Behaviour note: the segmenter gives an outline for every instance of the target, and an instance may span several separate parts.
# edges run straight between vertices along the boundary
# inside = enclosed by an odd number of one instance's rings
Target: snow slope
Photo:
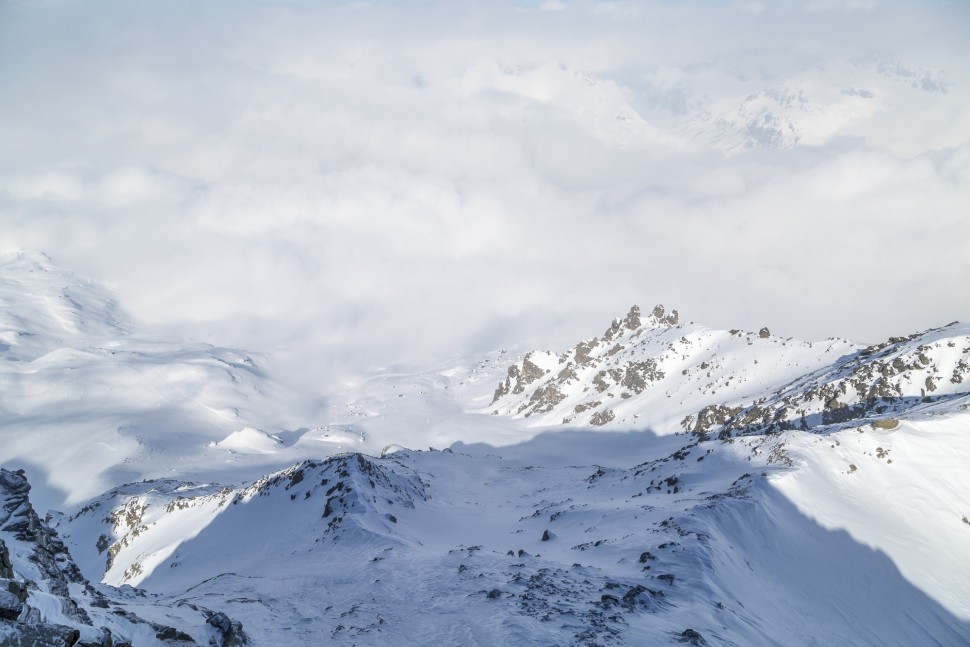
[[[499,351],[475,361],[456,360],[434,370],[397,370],[346,383],[316,420],[284,415],[297,394],[284,394],[249,352],[148,339],[126,322],[108,292],[33,254],[6,259],[1,268],[0,465],[26,468],[33,499],[67,509],[43,522],[29,509],[35,533],[25,539],[0,521],[15,592],[37,582],[25,600],[13,602],[0,591],[0,607],[28,603],[12,618],[0,617],[0,636],[12,644],[46,622],[73,629],[92,642],[103,627],[135,644],[435,644],[962,645],[970,643],[970,508],[969,326],[957,324],[864,347],[838,339],[807,343],[759,332],[709,330],[658,307],[645,316],[636,307],[599,336],[560,353]],[[25,474],[4,473],[12,509],[27,511]],[[55,547],[53,566],[42,572],[30,558],[40,546]]]
[[[708,644],[830,644],[841,641],[879,645],[962,644],[970,635],[963,589],[950,583],[951,605],[963,618],[908,580],[890,557],[804,514],[773,484],[791,471],[776,459],[787,441],[781,438],[746,438],[730,443],[691,440],[666,457],[655,452],[668,443],[644,437],[640,455],[646,460],[635,468],[522,466],[496,456],[473,456],[458,452],[399,452],[381,460],[354,454],[298,465],[234,491],[146,483],[106,494],[59,524],[81,563],[93,577],[102,574],[106,559],[90,541],[97,534],[113,542],[100,550],[113,558],[105,581],[134,583],[171,602],[188,601],[244,618],[245,630],[260,645],[278,640],[297,645],[330,638],[341,644],[673,644],[696,633]],[[949,560],[923,561],[929,579]]]
[[[36,501],[40,508],[76,503],[127,481],[168,475],[233,474],[227,478],[254,478],[265,471],[299,459],[303,454],[296,450],[277,463],[270,457],[254,455],[227,438],[248,428],[272,428],[293,445],[300,437],[299,426],[285,427],[290,418],[286,394],[245,351],[203,344],[162,341],[146,336],[127,322],[108,290],[58,267],[41,253],[23,253],[3,258],[0,267],[0,416],[4,442],[0,444],[0,464],[30,466],[44,475],[32,477]]]

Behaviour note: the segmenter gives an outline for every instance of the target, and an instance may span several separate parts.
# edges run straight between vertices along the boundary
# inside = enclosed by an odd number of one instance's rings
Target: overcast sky
[[[0,0],[0,250],[41,249],[63,265],[112,286],[121,305],[144,329],[219,344],[290,354],[328,374],[402,362],[425,362],[520,343],[558,348],[597,333],[635,302],[646,308],[660,302],[712,327],[758,329],[811,340],[836,335],[869,342],[970,316],[970,3],[860,0],[655,2],[386,3],[207,1]]]

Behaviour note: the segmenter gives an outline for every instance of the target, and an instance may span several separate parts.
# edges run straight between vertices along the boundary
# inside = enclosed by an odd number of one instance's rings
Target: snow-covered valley
[[[429,369],[397,370],[347,382],[322,409],[300,406],[301,395],[282,387],[255,352],[148,338],[127,322],[109,291],[58,267],[40,254],[6,257],[0,275],[0,500],[0,640],[1,644],[264,645],[356,644],[565,645],[964,645],[970,635],[970,326],[958,323],[865,347],[838,339],[807,343],[761,331],[713,331],[658,306],[647,315],[635,307],[596,337],[553,351],[502,351]]]

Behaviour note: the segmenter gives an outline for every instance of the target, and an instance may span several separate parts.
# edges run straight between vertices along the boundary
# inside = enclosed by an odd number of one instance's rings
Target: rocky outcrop
[[[579,342],[576,346],[558,357],[550,353],[535,351],[529,353],[518,363],[508,367],[506,379],[498,385],[493,395],[492,404],[518,400],[511,413],[525,417],[553,412],[566,398],[571,385],[585,382],[598,393],[627,398],[640,393],[665,377],[657,358],[651,357],[631,359],[628,350],[649,341],[653,332],[678,326],[679,316],[675,309],[668,314],[662,305],[657,305],[649,315],[644,316],[635,304],[625,317],[615,319],[601,337]],[[564,424],[572,423],[575,414],[581,413],[587,409],[600,406],[604,400],[599,398],[595,404],[567,405],[574,411],[563,419]],[[590,412],[589,416],[601,421],[613,419],[603,410]],[[616,394],[610,394],[611,389],[616,389]]]
[[[508,368],[506,380],[498,386],[494,394],[492,402],[496,401],[502,397],[510,393],[515,394],[519,394],[523,393],[528,385],[532,384],[543,377],[546,372],[533,362],[534,353],[530,353],[525,356],[520,364],[513,365]]]
[[[966,395],[968,389],[962,386],[964,377],[970,375],[970,335],[966,329],[951,329],[952,325],[905,337],[895,337],[841,358],[832,366],[799,379],[767,396],[746,404],[711,405],[684,420],[681,427],[701,437],[714,432],[722,439],[734,435],[758,434],[866,422],[876,428],[891,429],[898,425],[900,416]]]
[[[0,578],[12,578],[13,574],[12,565],[10,559],[9,551],[5,543],[0,538]]]
[[[218,632],[220,640],[220,647],[239,647],[250,644],[247,637],[240,622],[232,619],[222,612],[216,612],[209,616],[206,622]]]
[[[4,645],[75,645],[80,637],[79,626],[92,627],[91,617],[71,594],[70,585],[80,585],[92,602],[100,602],[102,597],[84,578],[57,533],[39,518],[29,500],[30,485],[23,470],[11,471],[0,468],[0,575],[0,619],[9,622],[14,636],[4,639]],[[43,621],[41,613],[30,604],[30,590],[37,590],[60,599],[61,612],[76,625],[68,626]],[[18,545],[17,554],[26,557],[26,563],[16,566],[11,554],[12,545]]]
[[[14,580],[0,580],[0,619],[11,621],[17,620],[23,611],[27,595],[27,588]]]
[[[80,637],[80,631],[75,628],[51,623],[39,622],[34,624],[19,624],[15,634],[9,637],[4,637],[3,647],[35,647],[39,646],[50,647],[72,647],[78,644]]]
[[[100,624],[127,625],[135,633],[135,626],[149,627],[161,644],[184,647],[197,644],[191,635],[176,628],[146,621],[124,608],[124,599],[110,599],[93,587],[82,574],[56,531],[38,517],[29,499],[30,487],[25,471],[0,469],[0,643],[5,647],[72,647],[131,647],[130,641],[121,633],[117,635]],[[216,628],[225,647],[248,644],[240,623],[220,614],[210,614],[209,618],[219,616]],[[58,622],[51,622],[49,610],[52,598],[59,603]],[[34,596],[43,603],[38,607]]]
[[[659,396],[686,406],[669,419],[651,421],[665,426],[680,419],[682,430],[703,437],[754,434],[876,421],[967,394],[970,382],[970,327],[955,323],[936,330],[895,338],[864,348],[839,339],[808,343],[773,336],[766,326],[756,332],[707,330],[693,323],[681,324],[677,311],[658,306],[645,316],[636,305],[624,317],[614,319],[601,337],[583,341],[559,355],[535,350],[508,368],[508,378],[495,390],[490,413],[523,417],[539,416],[539,424],[634,426],[656,414],[635,400],[642,395],[647,402]]]
[[[23,470],[10,471],[0,468],[0,531],[7,534],[6,540],[20,542],[29,548],[28,558],[36,570],[39,578],[44,580],[50,593],[64,599],[65,614],[87,625],[90,621],[83,609],[74,602],[69,593],[68,584],[78,584],[90,586],[83,576],[56,532],[38,517],[29,500],[30,486]],[[12,568],[8,567],[5,571],[12,573]],[[6,560],[9,564],[9,549]]]
[[[658,304],[653,310],[651,314],[651,319],[650,323],[655,327],[671,327],[679,324],[679,315],[677,310],[672,310],[668,313],[665,313],[665,309],[663,305]]]

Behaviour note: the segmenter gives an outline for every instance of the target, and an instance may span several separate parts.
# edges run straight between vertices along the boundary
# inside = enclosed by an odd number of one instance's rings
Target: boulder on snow
[[[688,628],[679,634],[679,638],[678,642],[683,643],[687,643],[692,645],[705,646],[707,643],[700,633],[693,629]]]
[[[225,613],[217,612],[209,616],[206,622],[216,630],[221,638],[221,647],[237,647],[249,644],[241,623],[228,617]]]

